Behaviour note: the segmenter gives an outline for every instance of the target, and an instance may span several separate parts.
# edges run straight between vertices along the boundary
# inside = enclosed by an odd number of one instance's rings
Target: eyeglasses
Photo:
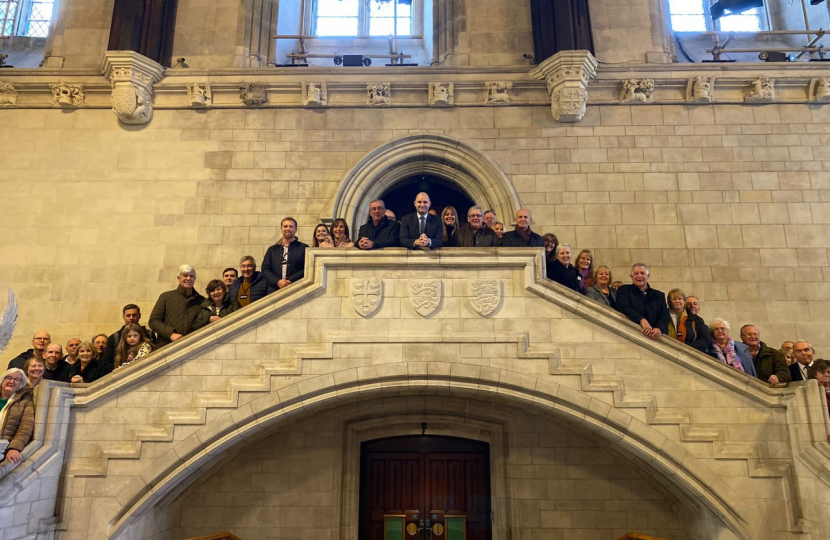
[[[14,381],[18,383],[22,383],[23,382],[22,379],[16,378],[12,376],[7,376],[3,378],[4,383],[6,381]]]
[[[712,328],[712,331],[715,332],[722,331],[726,331],[727,329],[723,327],[719,327],[715,328]]]

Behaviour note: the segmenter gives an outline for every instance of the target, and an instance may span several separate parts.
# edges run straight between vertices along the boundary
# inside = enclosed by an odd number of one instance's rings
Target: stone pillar
[[[573,50],[569,51],[561,51],[546,60],[529,73],[535,78],[546,80],[551,103],[552,115],[557,122],[566,123],[572,123],[579,122],[585,115],[588,95],[587,90],[588,82],[596,76],[597,62],[596,58],[587,50]]]
[[[134,125],[147,123],[151,120],[153,111],[153,85],[162,79],[165,69],[158,63],[144,56],[133,51],[106,51],[102,69],[104,77],[112,83],[112,102],[113,110],[122,123]]]

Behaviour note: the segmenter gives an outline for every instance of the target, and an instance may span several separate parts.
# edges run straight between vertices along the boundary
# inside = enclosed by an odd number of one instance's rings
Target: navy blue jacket
[[[250,302],[254,302],[263,298],[268,294],[275,291],[277,287],[269,287],[268,283],[261,271],[255,271],[252,277],[251,287],[249,292],[250,298]],[[229,288],[228,293],[228,297],[234,301],[238,301],[238,295],[239,289],[244,281],[244,279],[241,275]],[[289,259],[292,257],[289,249]]]
[[[279,289],[278,281],[282,279],[282,266],[284,247],[281,240],[279,243],[269,247],[264,257],[262,268],[262,273],[265,277],[268,287],[273,291]],[[293,283],[304,277],[305,251],[308,245],[296,239],[289,245],[288,254],[286,278]]]
[[[403,217],[400,222],[400,246],[412,249],[416,249],[414,243],[420,236],[420,226],[418,213],[414,213]],[[443,241],[443,229],[441,221],[437,216],[426,214],[425,233],[431,240],[431,249],[436,249],[442,247]]]

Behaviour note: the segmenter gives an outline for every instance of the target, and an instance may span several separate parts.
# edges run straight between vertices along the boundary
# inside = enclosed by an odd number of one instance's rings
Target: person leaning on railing
[[[8,441],[4,456],[5,461],[17,464],[21,460],[20,453],[29,442],[34,431],[34,425],[35,411],[32,387],[27,385],[27,378],[23,370],[16,368],[11,368],[4,373],[0,386],[0,436],[3,440]]]

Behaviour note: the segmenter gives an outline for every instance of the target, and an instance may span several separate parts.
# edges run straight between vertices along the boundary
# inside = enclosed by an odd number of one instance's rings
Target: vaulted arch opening
[[[394,140],[373,150],[348,172],[338,187],[337,193],[321,214],[321,222],[340,217],[345,218],[352,230],[357,230],[368,218],[369,202],[395,190],[408,179],[430,176],[439,180],[480,207],[494,209],[499,216],[513,216],[520,206],[520,201],[511,182],[499,166],[487,155],[466,143],[443,135],[427,134],[416,134]],[[466,209],[457,208],[460,215],[466,214]]]

